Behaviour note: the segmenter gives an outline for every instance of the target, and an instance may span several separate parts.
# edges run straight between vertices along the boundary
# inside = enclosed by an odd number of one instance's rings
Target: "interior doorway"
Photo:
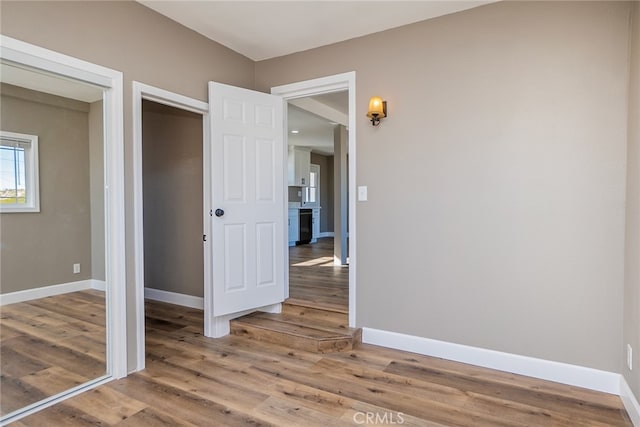
[[[348,90],[290,100],[287,107],[288,119],[288,172],[290,177],[302,173],[294,168],[304,168],[303,174],[308,177],[302,185],[294,179],[289,179],[288,204],[290,222],[289,249],[289,303],[319,309],[348,314],[349,267],[347,254],[348,228],[340,226],[346,222],[347,211],[341,205],[349,199],[346,184],[347,170],[341,166],[347,162],[343,139],[348,123]],[[298,228],[294,217],[298,217]]]
[[[286,132],[288,143],[288,213],[289,219],[287,297],[294,300],[306,300],[318,308],[343,310],[348,313],[348,325],[355,328],[356,321],[355,302],[356,282],[355,186],[355,71],[333,76],[272,88],[272,93],[283,97],[287,111]],[[299,240],[292,222],[296,224],[296,210],[320,210],[315,220],[320,222],[309,244],[296,244]],[[319,166],[319,189],[314,189],[317,183],[311,183],[311,164]],[[302,176],[307,177],[307,182],[300,181]],[[301,165],[301,173],[297,169],[297,165]],[[304,122],[308,126],[303,130]]]
[[[203,309],[204,277],[203,236],[201,219],[203,210],[203,116],[199,114],[149,100],[142,100],[142,131],[143,211],[145,299],[184,305],[192,308]],[[147,328],[153,319],[146,312]]]
[[[204,284],[209,275],[203,265],[210,249],[203,241],[209,226],[205,219],[204,206],[208,204],[210,183],[207,172],[208,153],[207,134],[208,104],[200,101],[140,83],[133,82],[134,108],[134,182],[136,297],[136,370],[145,369],[145,298],[190,307],[196,310],[203,310],[208,291]]]

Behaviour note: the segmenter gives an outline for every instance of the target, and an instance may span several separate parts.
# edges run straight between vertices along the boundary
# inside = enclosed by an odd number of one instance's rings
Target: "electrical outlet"
[[[80,270],[80,265],[79,263],[75,263],[74,265],[73,263],[73,273],[76,274],[80,273],[81,269]]]
[[[632,348],[630,344],[627,344],[627,365],[629,370],[632,370],[633,367]]]

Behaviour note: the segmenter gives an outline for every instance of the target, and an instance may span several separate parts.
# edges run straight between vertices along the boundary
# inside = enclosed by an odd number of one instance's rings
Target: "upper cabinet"
[[[311,150],[307,148],[295,146],[290,146],[288,150],[288,185],[293,186],[301,186],[305,187],[309,185],[310,169],[310,164]]]

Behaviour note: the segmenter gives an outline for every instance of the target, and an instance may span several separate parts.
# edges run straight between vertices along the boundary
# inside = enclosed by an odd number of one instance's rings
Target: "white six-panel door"
[[[212,203],[211,226],[213,297],[213,316],[221,316],[262,307],[282,302],[284,298],[284,255],[285,251],[284,208],[284,185],[282,101],[280,97],[217,83],[209,82],[209,92],[211,131],[211,155]]]

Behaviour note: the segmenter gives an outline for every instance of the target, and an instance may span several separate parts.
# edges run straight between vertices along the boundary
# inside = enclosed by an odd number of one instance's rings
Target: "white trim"
[[[620,394],[620,374],[569,364],[513,354],[425,338],[369,328],[363,328],[363,343],[377,345],[450,360],[503,371],[590,389],[613,394]]]
[[[106,282],[102,280],[93,279],[89,279],[90,285],[90,289],[106,292]]]
[[[633,393],[625,379],[621,374],[620,379],[620,396],[623,403],[632,422],[633,426],[640,427],[640,404],[637,398]]]
[[[212,321],[210,327],[211,333],[210,338],[220,338],[230,334],[230,321],[236,318],[238,318],[256,311],[260,311],[268,313],[274,313],[276,314],[281,313],[282,307],[281,303],[274,304],[254,309],[250,309],[224,315],[212,317]]]
[[[320,232],[317,237],[320,238],[330,237],[334,237],[334,232]]]
[[[105,282],[91,279],[84,280],[40,287],[31,289],[7,293],[0,295],[0,306],[28,301],[74,292],[90,289],[105,290]]]
[[[145,287],[144,292],[145,299],[163,302],[196,309],[204,309],[204,298],[190,295],[172,292],[153,288]]]
[[[356,154],[356,119],[357,115],[356,100],[356,71],[279,86],[271,88],[271,93],[282,96],[285,101],[300,98],[339,91],[348,90],[349,101],[348,136],[348,144],[349,162],[348,167],[349,175],[348,179],[349,185],[348,191],[349,209],[348,227],[350,236],[349,245],[349,327],[356,327],[356,262],[357,244],[356,213],[357,209]],[[288,256],[285,256],[286,264],[284,273],[288,272]],[[288,215],[286,199],[283,214]],[[286,275],[286,292],[288,297],[288,275]],[[287,144],[285,144],[284,151],[285,160],[287,155]],[[287,135],[286,128],[287,124],[285,119],[285,135]],[[288,247],[287,241],[284,247]],[[287,182],[284,187],[287,188]]]
[[[77,80],[103,88],[104,121],[105,187],[105,246],[106,286],[107,365],[108,379],[126,377],[127,371],[126,320],[126,292],[125,247],[124,182],[123,93],[123,76],[121,72],[114,70],[14,39],[0,34],[0,57],[19,66],[36,69],[43,73]],[[60,401],[68,395],[63,393],[51,401]]]
[[[136,328],[135,335],[136,341],[136,365],[134,371],[145,369],[145,330],[144,307],[145,292],[144,277],[144,241],[143,198],[142,151],[142,100],[144,99],[203,115],[203,142],[204,162],[207,162],[208,118],[208,104],[202,101],[171,92],[135,81],[132,81],[133,122],[133,171],[134,193],[134,232],[135,298]],[[211,246],[205,243],[204,248],[205,263],[204,284],[204,299],[205,319],[208,311],[210,295],[209,285],[210,275],[207,270],[206,261]],[[204,176],[204,193],[205,211],[209,204],[207,203],[208,185],[205,171]],[[203,234],[210,235],[207,223],[205,220]],[[205,329],[208,322],[205,320]]]

